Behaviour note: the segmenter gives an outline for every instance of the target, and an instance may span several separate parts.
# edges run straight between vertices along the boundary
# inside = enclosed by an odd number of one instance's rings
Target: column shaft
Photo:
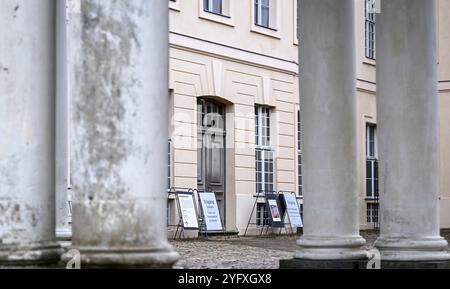
[[[368,255],[362,248],[366,241],[359,235],[357,191],[358,187],[357,152],[356,78],[354,4],[354,0],[302,0],[300,4],[300,84],[302,128],[303,135],[305,207],[304,216],[305,220],[304,235],[298,242],[300,248],[296,255],[296,259],[328,260],[364,259]]]
[[[56,165],[55,181],[56,195],[56,235],[59,241],[67,241],[71,239],[71,227],[70,223],[68,202],[69,172],[69,133],[69,124],[68,126],[69,114],[68,85],[68,64],[67,27],[66,0],[57,0],[57,24],[56,28],[57,38],[57,49],[56,56],[57,66],[56,70],[57,74],[56,97]]]
[[[450,259],[446,252],[447,243],[440,235],[438,198],[439,192],[439,118],[437,80],[436,0],[397,0],[395,1],[382,1],[382,13],[378,15],[377,28],[377,98],[379,125],[380,187],[381,211],[381,236],[375,245],[382,251],[383,260],[400,261],[437,260]]]
[[[5,0],[0,2],[0,185],[0,264],[12,265],[33,264],[56,262],[60,257],[60,251],[55,239],[55,189],[54,184],[55,162],[55,128],[55,32],[56,0],[22,1]]]
[[[80,45],[72,55],[79,58],[74,63],[75,72],[72,87],[72,115],[71,152],[73,195],[73,247],[81,252],[82,266],[124,266],[169,267],[177,260],[177,255],[167,241],[166,213],[167,189],[168,56],[168,6],[166,1],[146,1],[138,0],[118,1],[86,0],[80,2],[78,21],[83,29],[79,34],[79,40],[73,42]]]

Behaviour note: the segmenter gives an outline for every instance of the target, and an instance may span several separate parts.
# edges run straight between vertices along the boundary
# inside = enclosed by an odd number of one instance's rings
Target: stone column
[[[305,191],[304,196],[305,205],[304,216],[304,236],[298,241],[299,249],[296,254],[296,258],[302,260],[357,260],[367,258],[367,252],[362,249],[366,242],[359,234],[358,209],[357,133],[356,94],[356,82],[354,0],[304,0],[300,2],[300,84],[302,128],[303,134],[304,186]]]
[[[54,184],[55,162],[55,152],[54,148],[55,138],[55,57],[56,53],[55,28],[56,0],[24,1],[2,0],[0,4],[0,184],[0,265],[32,265],[56,262],[60,257],[60,249],[56,242],[55,233],[55,188]]]
[[[73,194],[73,247],[81,252],[81,267],[132,266],[153,268],[171,267],[179,256],[168,243],[166,222],[167,186],[168,58],[168,6],[166,1],[150,1],[134,0],[120,1],[84,0],[79,2],[79,17],[72,21],[81,21],[83,29],[79,34],[80,39],[75,41],[82,45],[73,55],[78,58],[74,64],[75,73],[72,87],[72,110],[71,159]]]
[[[70,241],[72,235],[69,215],[68,198],[69,176],[69,130],[68,121],[69,117],[68,84],[68,71],[67,23],[66,0],[57,0],[57,23],[56,27],[57,39],[57,49],[56,56],[57,66],[56,70],[57,74],[56,91],[56,166],[55,180],[56,196],[56,235],[58,240],[63,241]]]
[[[384,261],[415,261],[446,260],[450,259],[447,249],[447,242],[440,236],[439,213],[439,116],[437,86],[437,65],[436,0],[397,0],[395,1],[382,1],[382,10],[377,19],[377,91],[379,138],[381,221],[381,235],[375,245],[381,252]]]

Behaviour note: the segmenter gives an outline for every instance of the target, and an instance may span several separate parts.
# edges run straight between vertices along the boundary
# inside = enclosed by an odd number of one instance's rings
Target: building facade
[[[297,1],[261,0],[243,1],[238,4],[231,0],[215,1],[200,0],[188,1],[170,1],[170,96],[171,134],[169,146],[169,187],[189,188],[216,192],[227,231],[244,233],[255,202],[255,195],[262,192],[283,191],[295,192],[299,198],[299,202],[303,207],[302,188],[302,154],[298,75]],[[358,170],[359,174],[359,218],[361,229],[371,229],[377,226],[379,217],[376,87],[376,14],[365,6],[371,1],[355,0],[357,87]],[[450,127],[449,98],[450,62],[449,55],[450,43],[448,34],[450,2],[443,0],[438,2],[439,76],[439,87],[441,122],[441,227],[450,228],[450,182],[445,176],[450,175]],[[250,222],[262,224],[264,220],[264,205],[257,205]],[[169,222],[174,223],[177,219],[175,200],[169,199]]]

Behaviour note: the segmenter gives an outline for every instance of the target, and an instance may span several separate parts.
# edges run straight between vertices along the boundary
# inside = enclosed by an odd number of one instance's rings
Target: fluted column
[[[166,1],[149,1],[135,0],[119,1],[85,0],[80,2],[78,20],[74,14],[72,21],[79,21],[83,30],[79,32],[79,49],[71,55],[78,58],[74,63],[75,72],[72,86],[72,117],[71,152],[73,195],[73,247],[81,252],[81,266],[120,266],[169,267],[176,261],[178,256],[167,242],[166,213],[168,90],[168,6]]]
[[[356,260],[368,258],[363,248],[365,241],[359,234],[357,192],[358,188],[356,90],[355,33],[354,0],[301,0],[300,5],[300,82],[302,129],[303,133],[304,189],[305,210],[304,215],[304,236],[298,241],[299,249],[296,254],[296,259],[315,260]]]
[[[55,188],[54,184],[55,164],[55,88],[56,76],[55,71],[56,47],[55,34],[56,0],[25,1],[1,0],[0,5],[0,154],[0,265],[33,265],[58,261],[61,253],[55,237]]]
[[[390,261],[418,261],[449,260],[450,256],[447,252],[447,242],[440,236],[439,213],[439,117],[437,83],[436,0],[397,0],[393,1],[382,1],[382,11],[377,20],[377,91],[379,138],[381,221],[381,235],[375,245],[381,251],[383,260]]]

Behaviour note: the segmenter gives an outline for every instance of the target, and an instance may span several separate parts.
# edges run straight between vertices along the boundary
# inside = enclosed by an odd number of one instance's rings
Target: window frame
[[[376,60],[376,12],[370,12],[369,5],[373,4],[372,0],[365,0],[364,7],[364,11],[365,35],[364,40],[365,38],[365,58],[372,60]]]
[[[212,0],[199,0],[199,17],[200,19],[226,25],[231,27],[235,27],[234,19],[233,14],[234,16],[234,6],[235,0],[221,0],[222,4],[222,9],[221,14],[210,11],[206,9],[205,4],[208,1],[214,1]]]
[[[304,194],[304,176],[303,171],[304,173],[303,158],[303,149],[301,123],[301,111],[298,107],[297,112],[297,119],[296,130],[297,136],[296,134],[297,164],[297,193],[298,197],[303,198]]]
[[[275,189],[275,153],[272,144],[272,112],[270,107],[260,105],[256,105],[255,108],[255,168],[256,178],[255,187],[257,195],[264,195],[264,193],[272,193]],[[261,166],[261,171],[259,168],[259,163]],[[267,188],[271,186],[271,190]]]
[[[377,132],[377,128],[376,124],[371,123],[367,123],[366,126],[366,200],[374,200],[379,198],[379,176],[378,157]],[[373,146],[373,154],[372,151],[372,144]],[[368,189],[370,184],[370,190]],[[369,165],[370,167],[370,173],[369,170]]]
[[[281,11],[280,7],[281,3],[282,2],[287,0],[268,0],[270,4],[269,5],[269,26],[267,27],[260,25],[256,23],[257,12],[256,6],[257,6],[256,2],[261,0],[252,0],[251,9],[252,17],[251,24],[252,22],[251,28],[251,32],[252,32],[279,39],[281,39],[281,20],[280,22],[281,15]]]

